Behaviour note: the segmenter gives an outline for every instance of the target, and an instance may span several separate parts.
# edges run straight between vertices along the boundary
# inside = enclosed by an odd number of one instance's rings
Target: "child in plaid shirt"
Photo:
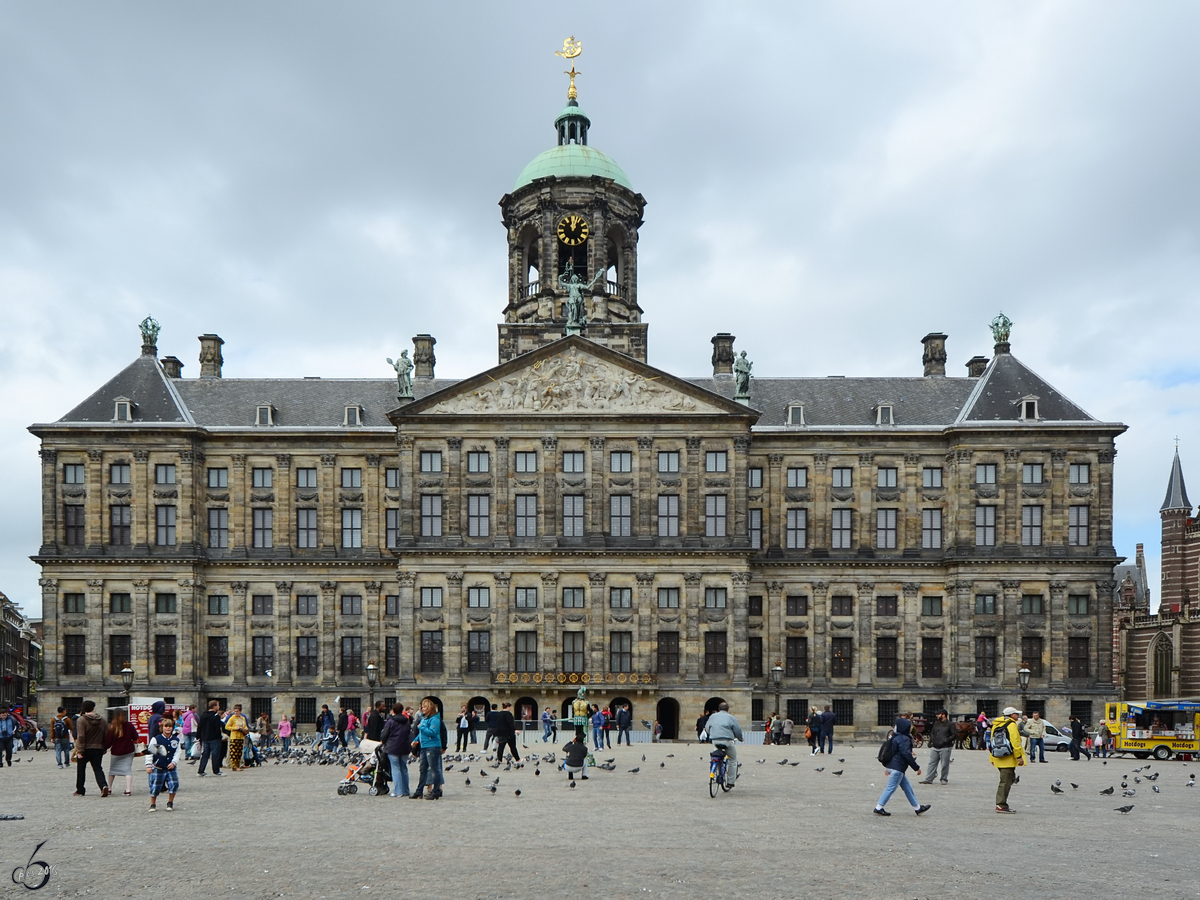
[[[182,757],[180,736],[174,733],[175,720],[169,716],[164,716],[159,723],[160,733],[150,738],[147,745],[147,772],[149,779],[149,791],[151,796],[150,811],[156,811],[156,798],[165,788],[168,793],[167,811],[173,811],[173,801],[179,787],[177,764]]]

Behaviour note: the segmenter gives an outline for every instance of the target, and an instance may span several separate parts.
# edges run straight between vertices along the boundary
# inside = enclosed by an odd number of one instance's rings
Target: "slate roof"
[[[959,423],[995,421],[1016,421],[1020,419],[1020,400],[1031,397],[1037,397],[1039,419],[1047,421],[1095,421],[1089,414],[1068,399],[1010,353],[1001,351],[997,353],[977,383],[976,389],[959,418]]]
[[[115,400],[120,397],[134,401],[133,423],[188,423],[187,413],[172,385],[154,356],[141,355],[99,389],[58,421],[63,422],[94,423],[109,423],[114,421]]]
[[[1178,451],[1176,448],[1166,495],[1160,511],[1175,510],[1185,510],[1190,514],[1192,506],[1188,498]]]

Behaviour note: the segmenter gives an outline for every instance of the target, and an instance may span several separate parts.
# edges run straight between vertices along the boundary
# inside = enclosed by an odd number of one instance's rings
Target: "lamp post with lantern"
[[[368,716],[374,709],[374,693],[377,682],[378,675],[378,671],[377,667],[373,661],[370,661],[366,668],[367,679],[369,687],[369,707]]]
[[[773,683],[775,696],[775,703],[774,708],[775,714],[779,714],[780,699],[781,681],[784,671],[777,661],[771,670],[771,678]]]
[[[127,709],[131,704],[131,691],[134,679],[134,672],[130,666],[129,662],[126,662],[120,673],[123,686],[123,691]]]
[[[1022,697],[1022,713],[1027,713],[1027,692],[1031,675],[1031,671],[1027,666],[1023,666],[1017,671],[1019,686]]]

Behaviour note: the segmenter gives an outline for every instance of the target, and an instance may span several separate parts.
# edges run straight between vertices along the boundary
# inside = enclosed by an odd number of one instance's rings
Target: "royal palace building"
[[[225,378],[219,336],[201,335],[199,377],[184,377],[176,356],[159,357],[157,323],[144,321],[141,355],[58,421],[31,426],[41,442],[44,531],[35,559],[42,569],[46,698],[65,705],[121,695],[121,668],[135,670],[134,693],[202,702],[211,697],[311,722],[319,704],[435,694],[448,708],[510,700],[522,714],[562,707],[582,683],[601,706],[627,700],[637,721],[660,720],[668,737],[684,732],[713,698],[725,698],[744,722],[778,709],[799,720],[810,705],[832,704],[842,726],[868,731],[906,710],[993,711],[1019,699],[1018,669],[1030,669],[1027,704],[1060,719],[1113,695],[1113,459],[1121,424],[1097,420],[1050,386],[1011,352],[1007,319],[995,322],[995,356],[969,360],[965,377],[946,375],[946,334],[928,333],[913,377],[754,377],[726,332],[712,337],[712,374],[684,378],[651,366],[637,280],[637,248],[645,201],[614,161],[588,144],[590,123],[572,94],[555,123],[558,143],[529,163],[500,203],[510,254],[497,367],[460,381],[435,378],[434,337],[420,334],[386,380]]]

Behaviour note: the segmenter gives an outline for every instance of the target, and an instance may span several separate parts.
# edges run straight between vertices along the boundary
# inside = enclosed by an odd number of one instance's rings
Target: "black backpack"
[[[881,745],[877,757],[878,761],[885,766],[892,761],[895,754],[895,747],[892,737],[888,737]]]
[[[69,730],[65,719],[59,718],[54,721],[52,728],[52,733],[55,740],[69,738]]]

